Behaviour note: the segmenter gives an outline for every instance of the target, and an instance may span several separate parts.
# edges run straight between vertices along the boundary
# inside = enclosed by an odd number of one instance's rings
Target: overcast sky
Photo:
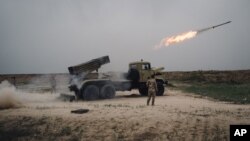
[[[111,63],[107,65],[103,66],[103,71],[127,71],[129,62],[136,61],[142,59],[152,62],[153,66],[157,67],[164,66],[166,71],[212,70],[233,70],[250,69],[250,0],[132,0],[23,0],[0,0],[0,74],[25,73],[48,73],[67,72],[67,67],[81,63],[100,56],[106,55],[110,56]],[[232,23],[208,31],[201,34],[194,38],[181,43],[157,50],[153,50],[154,46],[159,43],[162,38],[174,35],[191,30],[196,30],[229,21],[229,19]]]

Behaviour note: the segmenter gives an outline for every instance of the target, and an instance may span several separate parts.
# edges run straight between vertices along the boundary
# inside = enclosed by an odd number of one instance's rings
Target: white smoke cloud
[[[17,108],[21,107],[22,105],[23,107],[23,104],[21,100],[20,99],[18,92],[17,93],[16,88],[7,81],[4,81],[0,83],[0,109]]]

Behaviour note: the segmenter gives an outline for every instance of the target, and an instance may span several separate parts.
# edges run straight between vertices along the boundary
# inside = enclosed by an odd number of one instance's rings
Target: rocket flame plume
[[[196,31],[192,31],[192,30],[188,32],[182,33],[182,34],[170,37],[163,38],[159,44],[160,45],[157,45],[153,48],[155,49],[159,49],[165,46],[167,47],[167,46],[178,43],[182,42],[188,39],[194,38],[197,34],[207,31],[226,24],[231,23],[231,21],[230,21],[217,25],[206,28],[201,29]]]
[[[162,39],[159,45],[155,46],[155,49],[158,49],[165,45],[165,46],[169,46],[169,45],[178,43],[188,39],[190,39],[196,36],[198,32],[199,31],[191,31],[183,33],[182,34],[170,37],[169,37]]]

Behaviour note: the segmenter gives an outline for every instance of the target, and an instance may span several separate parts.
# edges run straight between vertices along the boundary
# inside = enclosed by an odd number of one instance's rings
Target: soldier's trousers
[[[154,105],[156,92],[154,91],[148,91],[148,95],[147,104],[148,106],[149,104],[152,96],[152,105]]]

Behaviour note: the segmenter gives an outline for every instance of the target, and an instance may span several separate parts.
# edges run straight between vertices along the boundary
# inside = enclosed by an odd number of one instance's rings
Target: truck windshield
[[[136,64],[132,64],[131,66],[130,64],[130,68],[135,69],[137,68]]]
[[[143,64],[142,67],[143,70],[147,70],[150,69],[150,64]]]

